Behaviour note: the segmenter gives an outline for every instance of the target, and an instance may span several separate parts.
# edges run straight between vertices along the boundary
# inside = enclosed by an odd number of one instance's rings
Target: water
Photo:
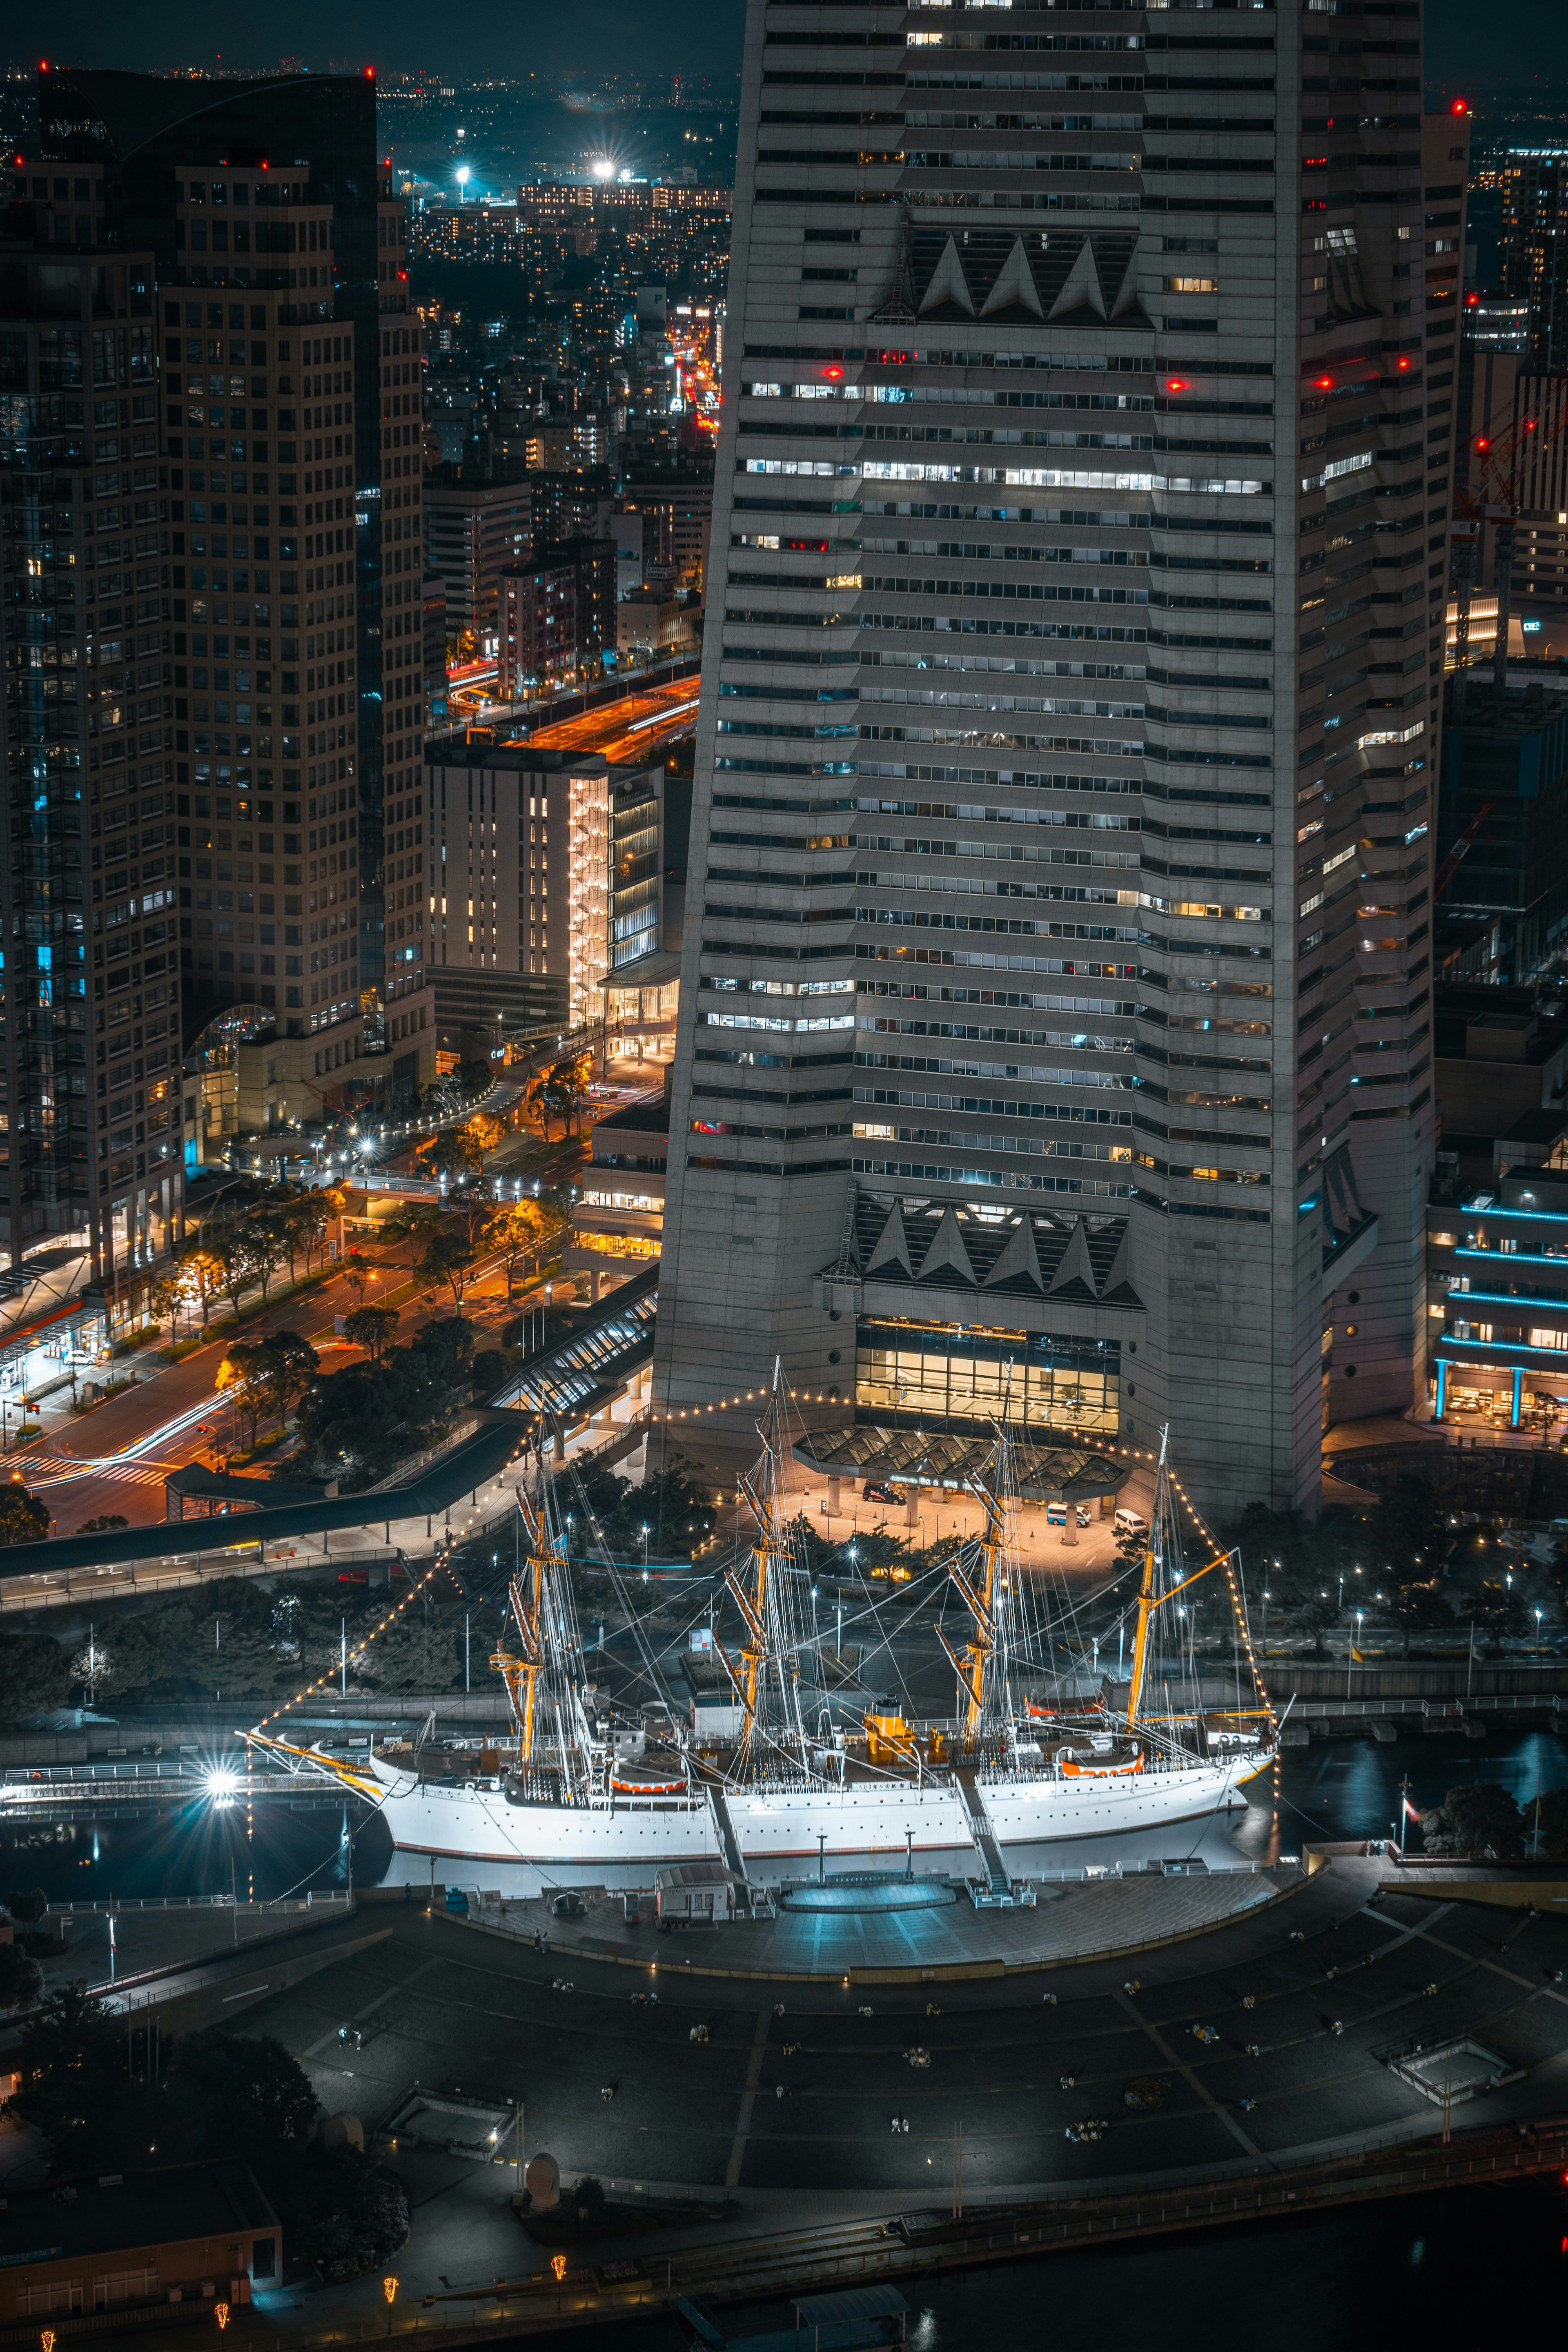
[[[137,1896],[219,1895],[249,1889],[260,1899],[346,1885],[351,1870],[357,1884],[426,1883],[428,1858],[395,1853],[383,1823],[352,1801],[269,1799],[256,1804],[254,1838],[247,1839],[244,1803],[197,1795],[177,1806],[141,1809],[132,1820],[108,1802],[95,1812],[0,1818],[0,1888],[41,1885],[54,1902]],[[1285,1752],[1278,1811],[1268,1772],[1250,1786],[1247,1811],[1137,1835],[1008,1852],[1015,1869],[1033,1874],[1194,1852],[1215,1866],[1231,1861],[1263,1862],[1300,1851],[1304,1843],[1395,1834],[1403,1779],[1418,1809],[1440,1803],[1449,1787],[1479,1780],[1498,1780],[1526,1808],[1539,1790],[1568,1785],[1568,1742],[1550,1732],[1500,1734],[1481,1744],[1432,1737],[1380,1744],[1343,1739]],[[528,1874],[487,1863],[484,1883],[519,1893]],[[1416,1852],[1420,1836],[1412,1830],[1407,1846]]]
[[[1276,2352],[1382,2352],[1400,2342],[1424,2343],[1447,2352],[1490,2352],[1507,2324],[1498,2305],[1501,2284],[1515,2314],[1558,2309],[1568,2276],[1568,2202],[1559,2183],[1531,2182],[1506,2190],[1479,2189],[1419,2200],[1389,2200],[1345,2216],[1075,2254],[903,2286],[912,2310],[910,2342],[915,2352],[1005,2352],[1049,2341],[1103,2341],[1108,2333],[1145,2336],[1163,2352],[1214,2352],[1224,2342],[1256,2342]],[[633,2326],[595,2329],[591,2341],[602,2352],[680,2352],[689,2340],[673,2319],[651,2318]],[[784,2304],[721,2313],[728,2332],[791,2328],[794,2315]]]

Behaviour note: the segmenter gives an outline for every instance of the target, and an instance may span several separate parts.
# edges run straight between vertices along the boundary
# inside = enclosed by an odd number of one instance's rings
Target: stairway
[[[1011,1906],[1014,1901],[1012,1885],[994,1828],[987,1815],[973,1769],[961,1769],[956,1776],[967,1814],[971,1834],[987,1878],[988,1891],[974,1899],[983,1906]]]
[[[769,1890],[750,1881],[724,1791],[710,1781],[706,1789],[723,1864],[737,1881],[739,1896],[754,1919],[775,1916],[774,1900]]]

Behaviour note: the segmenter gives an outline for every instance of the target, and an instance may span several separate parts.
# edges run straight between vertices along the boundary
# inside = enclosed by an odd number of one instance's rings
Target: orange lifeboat
[[[1130,1762],[1115,1765],[1086,1765],[1070,1759],[1062,1759],[1061,1768],[1064,1777],[1126,1777],[1141,1772],[1144,1768],[1144,1757],[1141,1750]]]

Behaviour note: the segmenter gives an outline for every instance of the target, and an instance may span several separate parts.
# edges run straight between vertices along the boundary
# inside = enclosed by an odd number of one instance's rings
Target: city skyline
[[[71,47],[61,61],[146,71],[212,69],[220,58],[227,69],[260,74],[303,64],[312,70],[377,68],[405,72],[437,67],[474,75],[526,75],[530,70],[734,73],[741,66],[745,0],[699,0],[681,9],[650,13],[629,0],[592,0],[565,15],[531,0],[519,6],[470,9],[433,40],[429,15],[408,1],[338,6],[323,20],[320,11],[296,5],[254,13],[239,8],[218,18],[191,0],[160,10],[156,49],[150,55],[146,27],[103,0],[90,0],[72,16]],[[1484,37],[1468,0],[1426,0],[1426,71],[1434,84],[1471,73],[1479,86],[1500,77],[1547,80],[1568,68],[1568,27],[1526,0],[1502,0],[1488,12]],[[28,72],[52,45],[17,25],[5,50],[6,66]]]

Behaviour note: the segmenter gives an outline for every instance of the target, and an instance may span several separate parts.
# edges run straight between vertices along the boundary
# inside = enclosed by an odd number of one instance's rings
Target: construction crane
[[[1486,521],[1496,523],[1495,562],[1498,608],[1492,676],[1494,689],[1501,696],[1506,684],[1512,570],[1517,541],[1516,520],[1520,509],[1521,477],[1527,453],[1538,454],[1552,444],[1568,424],[1568,407],[1559,403],[1556,414],[1543,425],[1537,416],[1515,417],[1499,435],[1479,435],[1473,445],[1472,488],[1456,497],[1456,715],[1463,719],[1468,671],[1469,615],[1481,528]]]
[[[1432,894],[1435,906],[1456,870],[1475,843],[1481,826],[1491,812],[1494,803],[1489,801],[1483,804],[1455,843],[1435,877]]]

